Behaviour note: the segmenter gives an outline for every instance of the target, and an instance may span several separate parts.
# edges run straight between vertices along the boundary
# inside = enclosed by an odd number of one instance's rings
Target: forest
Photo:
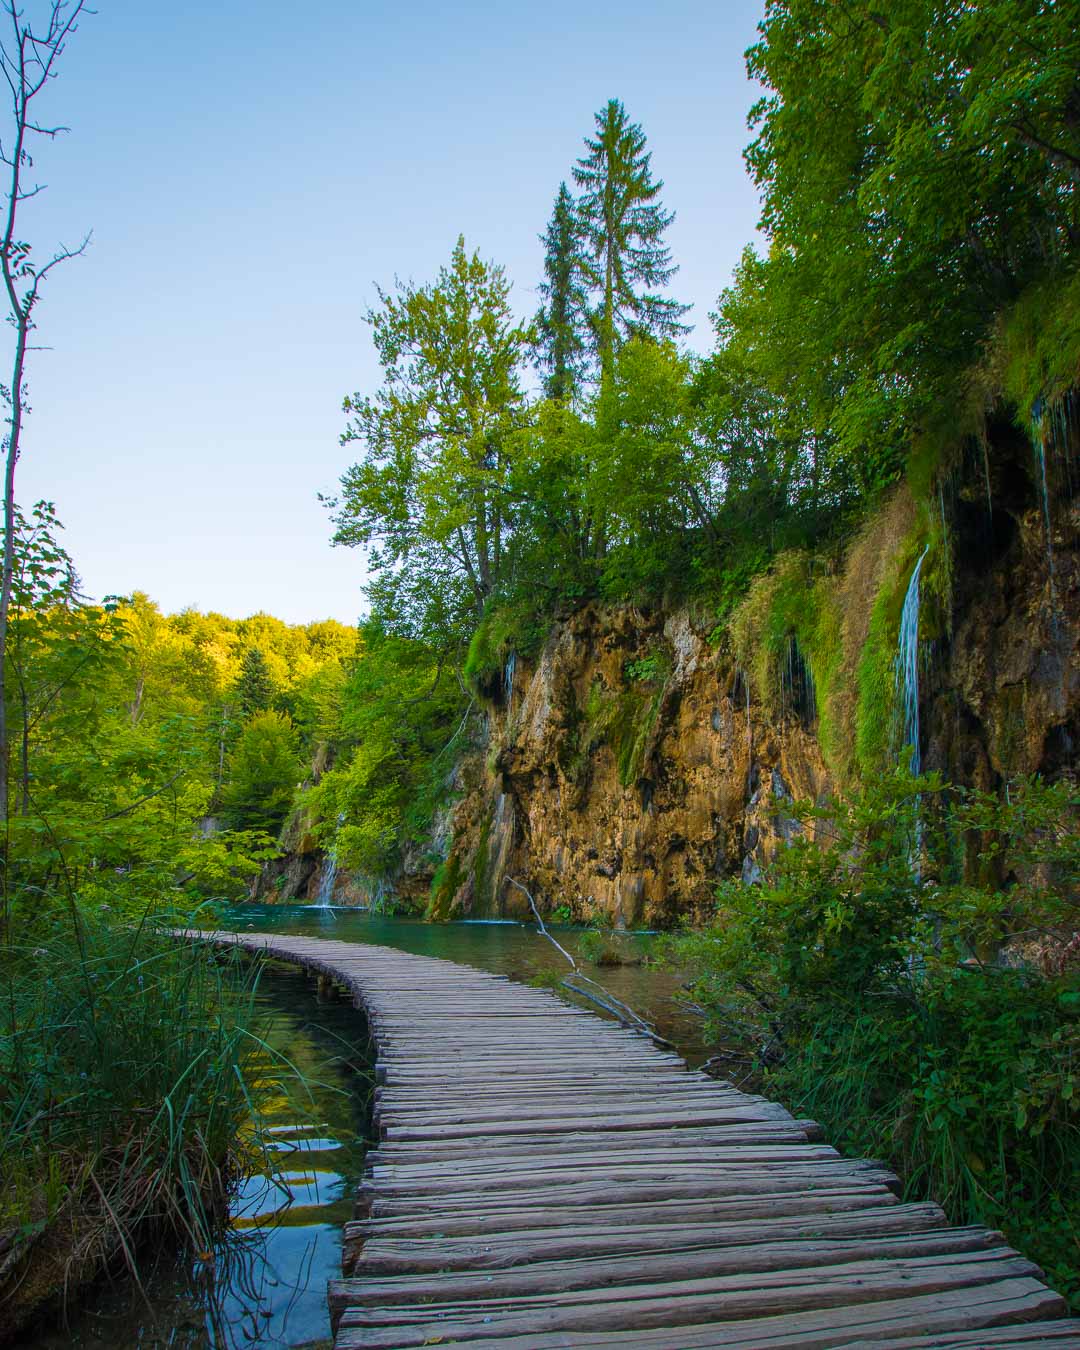
[[[1080,26],[1076,4],[1029,0],[834,5],[823,0],[770,0],[746,65],[764,92],[751,112],[746,165],[760,193],[762,236],[716,299],[710,352],[695,354],[667,235],[674,216],[643,128],[617,97],[600,105],[542,227],[544,266],[536,313],[523,315],[505,270],[459,237],[433,279],[381,287],[366,319],[382,383],[344,396],[340,488],[325,501],[334,540],[367,564],[365,611],[357,626],[160,610],[146,594],[87,599],[52,502],[7,512],[4,560],[3,1062],[0,1066],[0,1234],[83,1227],[125,1187],[116,1153],[133,1144],[124,1116],[169,1076],[108,1088],[78,1124],[85,1056],[104,1067],[113,1022],[138,1007],[144,977],[183,991],[191,1044],[214,1027],[223,1066],[238,1054],[235,1013],[194,992],[193,975],[154,927],[247,897],[298,823],[340,864],[389,896],[419,855],[434,918],[452,859],[433,824],[455,806],[462,753],[482,750],[516,662],[536,664],[554,632],[585,607],[694,611],[751,700],[781,720],[803,701],[838,795],[794,809],[828,826],[772,860],[758,886],[718,876],[713,916],[670,942],[719,1041],[737,1039],[763,1084],[853,1148],[882,1156],[959,1221],[1001,1226],[1069,1297],[1080,1298],[1080,960],[1077,937],[1080,863],[1074,752],[1057,771],[954,780],[923,767],[898,701],[895,655],[913,568],[921,572],[924,640],[947,640],[963,513],[1002,520],[1015,464],[1046,546],[1042,622],[1048,647],[1080,622],[1075,488],[1080,480]],[[859,597],[867,623],[852,651],[844,558],[869,534],[887,538],[892,552]],[[626,686],[654,713],[668,672],[660,653],[627,665]],[[177,1137],[225,1168],[237,1100],[226,1100],[220,1128]],[[166,1031],[148,1013],[139,1044],[164,1057]],[[134,1225],[157,1213],[153,1199],[124,1193]],[[9,274],[25,263],[10,229],[0,253]],[[612,710],[594,743],[619,735]]]

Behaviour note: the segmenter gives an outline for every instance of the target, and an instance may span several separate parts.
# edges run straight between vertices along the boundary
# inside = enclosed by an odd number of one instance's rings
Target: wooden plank
[[[886,1259],[871,1258],[843,1263],[750,1268],[703,1278],[648,1279],[637,1283],[609,1283],[596,1287],[503,1297],[492,1294],[464,1301],[424,1300],[417,1305],[378,1301],[363,1307],[351,1305],[343,1311],[342,1325],[385,1326],[450,1321],[483,1313],[485,1320],[550,1314],[556,1323],[585,1327],[611,1312],[606,1305],[619,1304],[616,1325],[646,1326],[653,1316],[664,1326],[671,1302],[680,1305],[680,1320],[691,1321],[695,1310],[716,1305],[720,1316],[737,1316],[740,1309],[766,1307],[765,1316],[781,1309],[785,1313],[901,1295],[931,1293],[950,1288],[976,1289],[981,1284],[1037,1275],[1037,1267],[1001,1245],[996,1249],[980,1249]],[[803,1249],[794,1247],[789,1254],[797,1258]]]
[[[558,1293],[635,1283],[663,1283],[679,1279],[740,1273],[787,1270],[916,1255],[926,1256],[980,1251],[1004,1245],[1000,1237],[979,1227],[871,1238],[773,1242],[715,1248],[706,1241],[701,1247],[681,1248],[677,1242],[627,1256],[595,1255],[582,1259],[541,1262],[491,1274],[457,1271],[380,1278],[366,1275],[362,1259],[353,1279],[330,1282],[328,1297],[335,1318],[349,1306],[376,1306],[435,1301],[439,1303],[497,1299],[545,1293]],[[652,1235],[660,1241],[671,1230],[656,1230]]]
[[[795,1272],[788,1278],[762,1276],[759,1288],[728,1288],[699,1293],[670,1293],[602,1303],[553,1301],[549,1305],[500,1308],[493,1303],[475,1303],[455,1314],[436,1306],[410,1305],[402,1309],[348,1309],[342,1314],[336,1343],[337,1349],[404,1350],[425,1345],[434,1334],[449,1342],[490,1339],[496,1336],[541,1337],[552,1331],[595,1332],[665,1328],[671,1350],[672,1328],[701,1324],[702,1320],[756,1322],[767,1320],[795,1322],[800,1314],[812,1314],[817,1321],[850,1319],[860,1304],[913,1303],[917,1297],[951,1294],[965,1298],[959,1328],[978,1326],[979,1286],[984,1283],[992,1300],[1005,1286],[1061,1313],[1062,1303],[1023,1271],[1031,1264],[1015,1259],[954,1266],[941,1262],[923,1275],[917,1287],[899,1272],[844,1274],[834,1269]],[[769,1344],[755,1333],[744,1344]],[[910,1318],[896,1321],[894,1329],[912,1325]],[[422,1318],[408,1323],[397,1319],[422,1313]],[[686,1343],[680,1330],[675,1343],[682,1348]]]
[[[1024,1326],[1015,1325],[987,1328],[977,1331],[961,1331],[940,1333],[931,1337],[924,1336],[893,1338],[875,1343],[881,1350],[968,1350],[995,1347],[1005,1350],[1009,1347],[1024,1347],[1028,1350],[1034,1345],[1054,1344],[1063,1350],[1065,1346],[1080,1347],[1080,1319],[1041,1321]]]
[[[1016,1280],[981,1289],[979,1304],[973,1305],[968,1290],[947,1291],[938,1294],[786,1316],[704,1325],[680,1325],[676,1343],[678,1350],[836,1350],[844,1346],[888,1346],[890,1337],[914,1327],[928,1336],[927,1345],[950,1344],[941,1337],[955,1335],[969,1329],[991,1328],[1056,1316],[1062,1301],[1032,1280]],[[453,1341],[454,1350],[675,1350],[670,1330],[611,1331],[598,1333],[566,1332],[518,1335],[486,1334]],[[342,1328],[334,1350],[358,1350],[375,1345],[369,1330]],[[977,1338],[967,1344],[979,1345]]]
[[[482,1242],[494,1250],[500,1235],[518,1234],[514,1249],[521,1251],[525,1233],[536,1239],[556,1237],[568,1228],[599,1228],[613,1236],[628,1227],[658,1228],[687,1223],[750,1223],[757,1219],[803,1215],[821,1218],[854,1210],[881,1210],[884,1196],[871,1186],[829,1189],[688,1199],[641,1200],[638,1196],[635,1203],[594,1204],[571,1195],[562,1206],[527,1204],[519,1208],[494,1206],[489,1202],[482,1208],[447,1207],[425,1213],[406,1200],[393,1215],[384,1212],[394,1201],[377,1199],[369,1217],[350,1224],[355,1237],[382,1238],[475,1237],[483,1233]]]

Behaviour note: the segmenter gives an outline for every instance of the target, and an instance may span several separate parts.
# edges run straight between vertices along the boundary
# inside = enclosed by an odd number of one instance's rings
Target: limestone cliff
[[[721,625],[707,607],[587,606],[556,623],[535,660],[512,657],[484,682],[471,745],[456,765],[431,836],[406,855],[399,875],[376,883],[341,871],[332,885],[334,903],[373,903],[388,887],[398,899],[435,917],[527,916],[527,900],[507,879],[526,885],[544,910],[625,926],[663,926],[709,913],[718,878],[756,879],[764,861],[802,828],[789,813],[793,800],[820,802],[895,762],[904,736],[895,719],[897,635],[916,560],[922,567],[923,609],[917,649],[922,765],[960,783],[992,788],[1018,773],[1074,774],[1080,733],[1080,493],[1080,473],[1060,446],[1043,463],[1030,438],[1003,424],[992,429],[989,453],[917,498],[906,485],[895,489],[843,550],[780,556]],[[266,867],[255,897],[318,900],[330,868],[302,811],[287,826],[285,857]]]
[[[764,719],[730,658],[709,644],[706,630],[686,608],[671,612],[589,606],[556,628],[535,665],[519,662],[490,710],[487,743],[455,812],[453,853],[434,898],[437,912],[476,915],[524,913],[528,902],[504,880],[511,874],[530,887],[544,907],[567,906],[578,919],[594,915],[618,926],[661,925],[708,910],[717,877],[738,872],[752,878],[762,859],[797,827],[785,809],[793,798],[821,799],[831,787],[813,732],[797,712],[777,724]]]

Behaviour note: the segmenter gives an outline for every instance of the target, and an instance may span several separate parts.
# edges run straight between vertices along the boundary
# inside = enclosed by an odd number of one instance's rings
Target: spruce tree
[[[599,299],[590,314],[603,383],[612,373],[615,350],[633,332],[657,338],[671,338],[688,328],[680,320],[690,307],[656,293],[677,271],[662,236],[675,217],[657,201],[664,181],[653,181],[645,136],[640,126],[630,122],[621,102],[612,98],[596,117],[596,139],[585,138],[588,154],[577,162],[573,179],[583,191],[579,203],[579,216],[585,244],[584,256],[586,285]]]
[[[273,681],[264,653],[257,647],[252,646],[245,651],[235,687],[235,693],[244,722],[270,708],[274,692]]]
[[[582,234],[573,197],[563,181],[560,186],[547,230],[540,237],[545,247],[545,280],[539,287],[542,303],[536,318],[540,339],[538,345],[538,364],[545,373],[544,388],[548,398],[562,402],[570,401],[584,374],[587,322],[587,299],[583,286]]]

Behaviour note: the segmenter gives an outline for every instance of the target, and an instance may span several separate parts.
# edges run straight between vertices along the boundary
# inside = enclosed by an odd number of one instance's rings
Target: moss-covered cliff
[[[913,569],[922,557],[918,654],[922,765],[959,782],[990,788],[1016,773],[1060,774],[1074,769],[1080,726],[1080,510],[1064,459],[1055,467],[1056,487],[1043,499],[1040,466],[1026,437],[1000,426],[981,478],[962,468],[920,496],[907,484],[891,493],[838,554],[782,554],[719,626],[705,607],[584,607],[555,628],[536,661],[517,660],[487,690],[487,730],[461,776],[449,855],[434,880],[431,911],[435,917],[523,914],[527,902],[505,879],[512,875],[528,885],[543,906],[618,925],[663,925],[706,913],[719,875],[755,877],[762,861],[800,828],[787,810],[792,799],[818,801],[872,775],[904,753],[895,679],[898,632]]]

